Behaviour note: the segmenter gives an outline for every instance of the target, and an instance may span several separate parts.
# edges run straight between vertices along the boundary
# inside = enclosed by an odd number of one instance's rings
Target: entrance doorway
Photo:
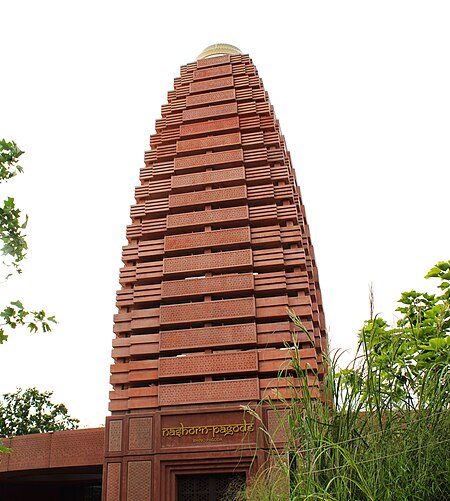
[[[240,473],[232,474],[228,473],[226,474],[190,475],[177,475],[177,501],[233,501],[235,498],[234,494],[241,489],[245,484],[246,477],[244,473]]]

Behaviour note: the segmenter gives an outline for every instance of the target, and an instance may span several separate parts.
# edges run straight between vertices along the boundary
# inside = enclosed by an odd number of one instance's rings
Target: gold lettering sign
[[[220,436],[231,436],[238,433],[248,433],[254,431],[254,423],[247,423],[245,418],[242,423],[232,424],[213,425],[195,426],[185,426],[181,422],[179,427],[162,428],[162,437],[177,437],[190,436],[194,437],[203,436],[210,437],[216,440],[221,440]]]

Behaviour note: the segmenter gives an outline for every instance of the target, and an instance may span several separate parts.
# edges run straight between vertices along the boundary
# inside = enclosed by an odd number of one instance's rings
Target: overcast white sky
[[[0,349],[0,393],[31,386],[55,391],[54,400],[66,402],[72,415],[82,419],[82,425],[101,426],[107,413],[112,326],[121,252],[138,174],[157,118],[182,64],[193,61],[203,48],[219,41],[233,44],[252,57],[268,91],[287,141],[303,196],[316,253],[332,349],[352,347],[359,327],[368,315],[368,283],[374,281],[377,311],[391,321],[401,290],[431,288],[423,276],[436,261],[450,258],[449,206],[450,156],[450,3],[446,1],[233,1],[220,2],[80,1],[40,1],[0,0],[0,137],[14,139],[25,152],[22,163],[26,172],[1,189],[1,196],[11,195],[30,218],[28,230],[29,253],[21,275],[1,285],[0,306],[19,297],[30,308],[44,308],[60,320],[51,334],[31,335],[16,331]]]

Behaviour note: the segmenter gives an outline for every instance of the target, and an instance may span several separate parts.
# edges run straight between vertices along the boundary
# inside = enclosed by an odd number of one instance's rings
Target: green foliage
[[[20,263],[25,258],[27,247],[24,231],[27,225],[28,216],[22,222],[20,210],[15,205],[14,198],[8,197],[3,202],[3,207],[0,207],[0,233],[2,245],[1,249],[2,255],[10,260],[3,265],[12,267],[16,272],[21,273]],[[43,310],[35,310],[27,311],[19,300],[17,301],[13,301],[0,312],[0,344],[7,340],[8,336],[7,331],[11,331],[19,326],[26,326],[32,333],[40,330],[46,332],[51,330],[50,323],[56,323],[55,316],[47,316]],[[15,142],[2,139],[0,143],[0,183],[8,180],[23,172],[23,168],[18,164],[19,158],[24,152],[19,149]],[[11,274],[5,277],[9,278]]]
[[[7,393],[3,395],[3,399],[0,403],[0,437],[6,438],[21,435],[66,430],[77,429],[79,420],[69,416],[67,408],[64,404],[55,404],[50,401],[53,392],[48,391],[40,392],[35,388],[24,389],[18,389],[13,393]]]
[[[20,150],[17,145],[14,141],[7,142],[5,139],[0,139],[0,181],[6,180],[10,179],[19,173],[23,173],[23,169],[18,163],[18,159],[24,152]]]
[[[3,207],[0,207],[0,217],[1,239],[3,243],[2,250],[3,256],[9,256],[11,263],[4,262],[4,264],[14,267],[17,272],[22,273],[19,264],[25,257],[25,253],[27,249],[27,245],[23,231],[27,227],[28,218],[23,222],[20,221],[20,210],[16,206],[13,198],[8,197],[7,199],[3,201]]]
[[[360,333],[360,347],[353,361],[343,371],[339,366],[339,354],[328,360],[326,374],[311,369],[303,370],[294,336],[292,349],[292,369],[279,375],[291,382],[289,399],[266,400],[263,404],[271,406],[279,418],[279,427],[288,438],[285,448],[275,447],[276,437],[263,427],[267,445],[271,450],[271,466],[257,477],[249,488],[242,492],[240,499],[261,501],[268,500],[391,501],[418,500],[439,501],[450,498],[450,456],[448,452],[450,443],[449,278],[450,262],[441,262],[428,273],[427,278],[439,278],[441,294],[435,295],[412,291],[402,294],[398,310],[401,316],[393,328],[379,317],[368,321]],[[248,412],[261,422],[260,412],[247,408]],[[293,323],[307,333],[296,316],[292,315]],[[317,389],[321,390],[322,398],[317,398]]]
[[[21,220],[21,211],[15,206],[14,198],[7,197],[0,208],[0,228],[1,252],[5,259],[2,264],[21,274],[20,264],[26,255],[27,246],[26,237],[24,233],[28,220],[28,216]],[[8,331],[14,330],[19,326],[25,326],[32,332],[37,332],[40,328],[44,333],[51,330],[50,323],[56,323],[55,316],[47,316],[43,310],[35,310],[27,311],[20,300],[10,301],[10,304],[0,311],[0,345],[8,339]],[[20,157],[23,153],[14,141],[8,141],[0,139],[0,183],[5,182],[23,172],[23,168],[18,163]],[[5,434],[9,428],[7,419],[12,423],[14,422],[2,403],[1,403],[0,436],[10,436]],[[36,403],[39,409],[45,409],[44,393],[38,400],[36,393]],[[24,390],[24,401],[32,402],[33,390]],[[0,444],[0,453],[8,453],[9,449]],[[60,409],[56,408],[57,414],[67,412],[64,406]],[[25,423],[25,407],[22,407],[21,413],[18,417],[22,416]],[[8,273],[4,279],[10,278],[12,273]],[[15,394],[10,394],[4,397],[12,398]],[[39,423],[45,423],[45,415]],[[50,418],[52,410],[50,409]]]
[[[5,328],[14,329],[21,325],[27,327],[32,332],[36,332],[40,329],[44,332],[49,332],[51,329],[50,322],[56,323],[55,316],[46,316],[45,311],[26,311],[20,301],[14,301],[2,311],[0,311],[0,317],[4,322],[0,326],[0,344],[7,340],[8,336],[5,332]]]
[[[431,294],[412,291],[402,293],[397,310],[401,315],[395,327],[390,327],[381,317],[366,322],[360,333],[360,343],[359,356],[370,358],[370,370],[375,373],[370,377],[359,366],[355,366],[350,380],[366,385],[371,382],[371,377],[377,377],[380,395],[384,398],[388,398],[392,404],[414,408],[419,398],[422,405],[428,405],[429,399],[434,397],[433,383],[438,386],[442,383],[441,378],[450,364],[450,285],[448,281],[450,276],[450,261],[438,263],[425,277],[439,279],[440,294]],[[349,377],[348,369],[344,374]],[[367,396],[372,394],[367,390]]]
[[[2,255],[10,257],[11,263],[4,263],[14,267],[17,272],[21,272],[19,264],[24,258],[27,247],[25,236],[23,232],[27,225],[27,216],[24,221],[20,221],[20,211],[15,205],[14,198],[8,197],[3,203],[3,207],[0,207],[0,225],[2,245]],[[23,172],[23,168],[18,163],[18,159],[24,152],[19,149],[14,141],[8,142],[3,139],[0,142],[0,183],[9,180],[18,174]]]

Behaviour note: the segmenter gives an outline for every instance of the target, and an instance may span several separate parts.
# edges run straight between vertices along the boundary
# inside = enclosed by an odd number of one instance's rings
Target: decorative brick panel
[[[229,87],[232,87],[234,83],[234,77],[230,75],[225,77],[217,78],[210,80],[195,82],[190,83],[190,93],[194,93],[203,92],[210,90]]]
[[[11,454],[5,457],[8,461],[1,461],[1,471],[47,470],[53,468],[59,468],[71,466],[98,466],[102,464],[104,459],[104,442],[105,434],[103,428],[75,430],[17,436],[2,442],[12,449]]]
[[[192,206],[196,206],[210,204],[218,202],[244,200],[247,198],[247,194],[246,185],[202,191],[191,192],[184,194],[174,194],[169,196],[169,208]]]
[[[206,135],[210,133],[215,133],[234,129],[235,130],[239,129],[239,117],[230,117],[227,118],[212,120],[204,122],[185,124],[181,125],[179,132],[180,137],[195,136],[202,135]]]
[[[202,232],[179,235],[165,236],[165,251],[176,251],[186,249],[226,247],[232,244],[238,244],[250,242],[250,227],[243,227],[232,229],[218,230],[207,232]]]
[[[147,450],[153,449],[153,417],[129,417],[129,443],[128,447],[130,451]]]
[[[223,104],[185,110],[183,112],[182,117],[185,122],[202,120],[207,119],[219,117],[232,115],[236,115],[238,111],[237,103],[229,103],[227,104]]]
[[[239,352],[207,354],[194,354],[180,357],[160,358],[159,378],[199,375],[220,374],[236,374],[250,372],[257,372],[258,368],[258,356],[256,351],[248,351],[246,352]]]
[[[219,269],[224,270],[248,269],[252,264],[252,251],[247,249],[233,251],[179,257],[165,258],[163,264],[163,274],[188,274],[194,272],[199,272]]]
[[[48,468],[50,464],[51,442],[52,434],[49,433],[33,435],[30,441],[30,436],[20,436],[12,438],[9,446],[14,450],[10,455],[8,467],[9,471],[20,470],[24,470],[44,468]]]
[[[195,322],[230,319],[237,318],[251,318],[255,316],[255,303],[253,298],[245,298],[241,299],[236,299],[195,303],[191,303],[175,305],[161,305],[161,315],[160,319],[162,325],[183,324],[191,322]]]
[[[174,330],[168,331],[162,331],[160,334],[160,351],[176,351],[188,350],[194,348],[227,346],[236,346],[252,344],[256,344],[256,324],[251,323],[249,324],[243,324],[224,326]]]
[[[127,501],[143,501],[151,499],[152,473],[152,461],[129,461],[127,464]]]
[[[106,501],[120,501],[121,499],[120,493],[121,483],[121,463],[107,463],[106,482]]]
[[[215,66],[221,64],[229,63],[230,61],[230,55],[221,55],[223,56],[211,57],[207,58],[198,60],[197,63],[197,67],[200,68],[204,67]]]
[[[163,298],[179,297],[221,293],[233,291],[248,292],[252,291],[254,286],[252,272],[245,274],[240,274],[224,275],[213,277],[202,278],[183,280],[167,281],[162,283],[161,289]]]
[[[214,92],[210,92],[205,94],[200,94],[188,96],[186,98],[186,107],[203,105],[218,102],[222,102],[231,100],[235,100],[236,96],[235,93],[235,89],[228,89]]]
[[[172,177],[172,189],[181,188],[219,184],[230,182],[234,182],[242,180],[245,180],[245,171],[243,167],[236,167],[238,168],[224,169],[222,170],[180,175]]]
[[[202,226],[231,221],[243,223],[249,220],[248,206],[239,206],[230,208],[201,211],[191,213],[168,215],[167,218],[167,227],[170,229],[184,227],[193,227]]]
[[[93,429],[80,429],[74,433],[70,431],[53,432],[52,439],[50,461],[50,467],[89,466],[93,464],[102,464],[103,458],[104,435],[103,430]],[[83,444],[81,448],[78,444]]]
[[[177,152],[185,152],[206,150],[216,148],[221,148],[229,146],[238,145],[241,143],[241,136],[239,132],[233,132],[235,133],[217,135],[204,138],[181,140],[177,142]]]
[[[122,450],[122,430],[123,424],[122,420],[109,420],[108,437],[108,452],[118,452]]]
[[[197,404],[219,402],[245,402],[254,401],[259,399],[259,386],[257,378],[249,379],[193,383],[162,385],[160,386],[159,403],[162,406],[189,404]]]
[[[177,157],[174,164],[177,171],[221,165],[226,165],[228,168],[237,164],[242,164],[243,160],[243,151],[240,149],[236,150],[232,150],[220,152],[184,157]]]
[[[201,69],[198,69],[193,72],[193,76],[194,80],[201,80],[231,74],[232,70],[231,64],[226,65]]]

